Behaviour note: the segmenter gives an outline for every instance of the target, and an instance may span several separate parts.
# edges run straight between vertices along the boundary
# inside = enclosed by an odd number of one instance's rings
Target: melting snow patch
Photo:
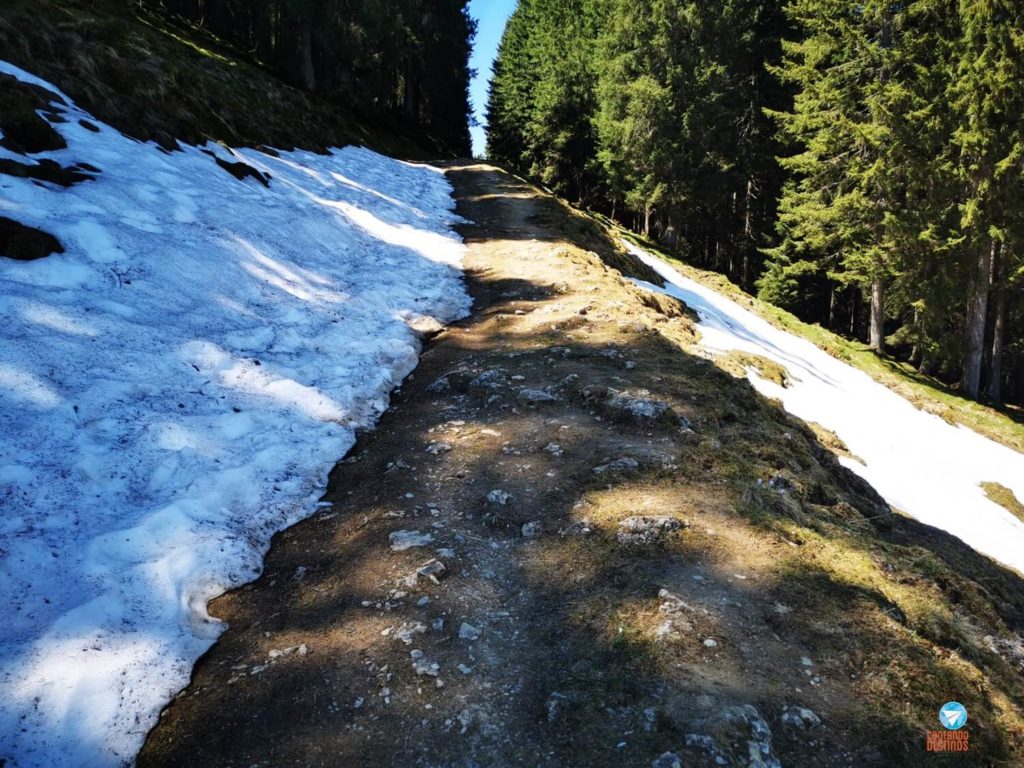
[[[325,154],[186,147],[170,155],[102,125],[49,85],[2,61],[0,71],[51,90],[67,149],[18,158],[28,165],[45,158],[66,165],[86,161],[100,168],[95,179],[64,188],[0,174],[0,208],[5,216],[56,235],[66,251],[28,263],[0,258],[0,597],[5,619],[0,629],[0,761],[19,766],[119,766],[131,761],[164,704],[187,683],[193,662],[215,641],[223,626],[206,613],[207,600],[258,575],[271,535],[315,511],[332,464],[352,446],[356,427],[369,427],[387,406],[389,391],[415,367],[423,333],[465,314],[469,307],[459,268],[464,248],[450,228],[456,220],[447,180],[437,169],[397,162],[363,149],[350,148]],[[237,180],[214,160],[250,166],[270,181]]]
[[[953,426],[936,416],[924,412],[866,374],[832,357],[805,339],[779,329],[720,294],[688,278],[662,260],[626,242],[626,248],[666,279],[665,289],[637,280],[642,287],[679,298],[698,313],[702,345],[715,354],[735,350],[761,355],[785,368],[791,382],[784,388],[751,373],[748,378],[759,392],[782,402],[787,411],[808,422],[815,422],[836,433],[852,453],[865,463],[840,456],[841,463],[867,480],[890,504],[926,524],[944,530],[984,554],[1024,573],[1024,523],[987,498],[979,483],[989,481],[1001,483],[1024,500],[1024,455],[960,426]]]

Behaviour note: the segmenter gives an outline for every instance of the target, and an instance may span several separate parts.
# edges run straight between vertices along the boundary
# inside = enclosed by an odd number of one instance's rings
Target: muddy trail
[[[838,465],[830,438],[790,417],[697,351],[692,318],[680,303],[644,292],[622,275],[654,277],[619,248],[601,226],[495,168],[465,165],[449,169],[463,217],[473,315],[430,340],[417,370],[393,396],[392,407],[333,472],[323,510],[277,537],[260,580],[214,601],[210,611],[231,627],[196,667],[191,685],[168,707],[139,759],[140,766],[718,766],[1020,765],[1023,760],[1024,582],[950,538],[891,512],[868,486]],[[970,752],[963,754],[925,752],[926,731],[939,729],[937,709],[951,699],[969,709]]]

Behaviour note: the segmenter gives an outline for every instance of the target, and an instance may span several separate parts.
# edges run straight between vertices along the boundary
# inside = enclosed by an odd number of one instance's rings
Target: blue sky
[[[491,67],[507,20],[517,5],[517,0],[471,0],[469,7],[471,16],[478,21],[478,29],[470,66],[478,72],[471,85],[471,96],[475,115],[482,126],[472,128],[473,150],[475,156],[483,156],[485,146],[484,115],[487,99],[488,85],[491,75]]]

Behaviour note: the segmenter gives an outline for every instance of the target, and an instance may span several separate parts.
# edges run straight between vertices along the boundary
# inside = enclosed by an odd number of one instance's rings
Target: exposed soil
[[[259,581],[214,601],[210,610],[231,627],[196,667],[192,684],[169,706],[138,760],[141,766],[646,766],[668,753],[658,765],[816,766],[1019,765],[1024,758],[1024,646],[1016,656],[1024,615],[1024,582],[941,533],[892,514],[874,492],[842,467],[808,428],[700,355],[686,307],[639,290],[616,270],[638,269],[595,224],[513,178],[486,166],[459,166],[450,171],[464,217],[473,315],[436,336],[378,424],[333,471],[322,512],[277,537]],[[967,705],[972,747],[966,756],[925,753],[925,730],[938,730],[937,709],[952,698]]]

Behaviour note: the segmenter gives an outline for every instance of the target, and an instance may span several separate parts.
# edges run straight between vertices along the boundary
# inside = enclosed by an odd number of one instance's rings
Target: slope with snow
[[[643,282],[644,287],[665,292],[680,299],[698,313],[702,345],[712,354],[736,350],[760,355],[785,367],[791,381],[785,388],[748,371],[751,382],[763,395],[780,400],[787,411],[804,420],[818,423],[835,432],[861,462],[841,456],[840,461],[868,481],[894,507],[927,524],[951,533],[978,551],[1024,574],[1024,523],[987,498],[979,483],[995,481],[1011,489],[1019,499],[1024,499],[1024,455],[960,426],[954,426],[917,408],[864,373],[836,359],[807,340],[781,330],[714,291],[686,277],[660,259],[627,243],[627,248],[667,280],[664,290]]]
[[[0,762],[12,768],[129,765],[165,702],[187,683],[192,665],[223,628],[206,614],[206,600],[257,575],[271,535],[314,511],[330,468],[353,445],[355,428],[370,425],[386,406],[389,391],[415,367],[420,344],[414,328],[463,316],[470,306],[459,268],[464,246],[449,228],[456,221],[449,185],[437,169],[401,163],[354,147],[326,155],[187,147],[173,154],[131,139],[91,118],[50,85],[0,61],[0,71],[53,92],[54,127],[67,139],[68,149],[26,157],[0,147],[0,157],[30,165],[45,157],[66,165],[85,161],[99,169],[95,179],[66,188],[0,175],[0,216],[53,233],[66,252],[27,263],[0,258],[0,602]],[[229,163],[243,162],[270,176],[269,189],[254,179],[237,180],[215,163],[214,155]]]

